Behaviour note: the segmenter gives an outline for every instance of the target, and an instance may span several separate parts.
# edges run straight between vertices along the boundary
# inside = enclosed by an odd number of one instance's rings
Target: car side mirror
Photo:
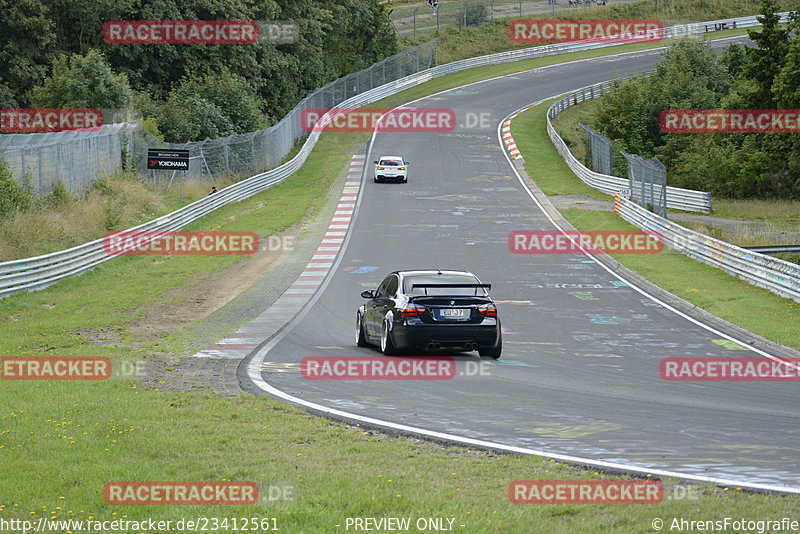
[[[374,291],[370,290],[366,290],[368,291],[364,291],[361,293],[361,297],[365,299],[370,299],[374,298]]]
[[[379,161],[375,160],[372,162],[377,165],[379,163],[377,162]]]
[[[410,161],[404,161],[406,162],[403,164],[408,165],[410,164]]]

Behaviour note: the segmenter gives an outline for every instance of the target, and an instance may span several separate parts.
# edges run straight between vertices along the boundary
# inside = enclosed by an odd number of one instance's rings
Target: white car
[[[408,161],[404,161],[402,157],[396,156],[381,156],[379,160],[374,161],[375,166],[374,173],[374,182],[394,180],[403,183],[407,183],[407,171]]]

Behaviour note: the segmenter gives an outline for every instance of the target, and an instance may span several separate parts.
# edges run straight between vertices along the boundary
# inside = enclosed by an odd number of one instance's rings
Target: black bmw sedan
[[[378,345],[384,354],[396,354],[404,350],[420,350],[435,352],[444,349],[467,351],[477,350],[482,357],[500,358],[502,349],[501,328],[496,306],[489,296],[490,284],[484,284],[472,273],[465,271],[415,270],[391,272],[375,290],[361,292],[361,297],[369,300],[357,310],[356,325],[356,341],[358,346]]]

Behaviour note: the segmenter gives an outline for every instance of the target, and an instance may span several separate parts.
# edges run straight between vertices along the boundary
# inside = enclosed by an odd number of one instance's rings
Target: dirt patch
[[[122,337],[118,331],[112,328],[96,328],[94,329],[81,329],[70,332],[77,335],[89,343],[96,346],[112,346],[129,347],[130,345],[123,342]]]
[[[188,283],[165,294],[160,301],[147,304],[142,308],[144,315],[128,327],[128,331],[132,334],[136,344],[148,344],[201,319],[206,317],[226,304],[250,287],[272,266],[288,260],[283,251],[270,250],[265,246],[267,238],[261,238],[261,248],[256,254],[246,257],[227,268],[197,275]],[[288,230],[272,236],[282,238],[286,236],[296,237],[300,229],[298,225]]]
[[[132,337],[132,342],[124,342],[122,334],[117,330],[106,328],[76,330],[74,333],[95,346],[113,346],[131,348],[140,348],[205,317],[219,309],[254,284],[263,273],[273,266],[288,260],[284,252],[279,250],[270,250],[265,245],[268,238],[291,236],[296,238],[300,228],[299,224],[283,232],[262,238],[259,250],[256,254],[243,258],[229,267],[193,276],[187,284],[166,293],[158,300],[147,304],[137,309],[141,317],[126,325],[125,329]]]
[[[614,206],[613,200],[603,200],[597,199],[581,194],[567,194],[563,195],[554,195],[548,197],[553,204],[558,210],[569,209],[580,209],[596,211],[613,211]]]

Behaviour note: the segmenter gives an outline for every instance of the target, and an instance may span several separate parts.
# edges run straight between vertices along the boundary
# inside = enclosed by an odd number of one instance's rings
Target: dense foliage
[[[670,47],[652,75],[640,76],[618,84],[600,103],[594,126],[614,140],[615,148],[649,157],[656,156],[667,166],[670,185],[705,190],[724,197],[741,198],[785,198],[800,199],[800,135],[788,133],[756,134],[705,134],[665,133],[660,130],[658,122],[660,111],[669,109],[800,109],[800,36],[798,18],[794,17],[787,27],[779,25],[775,0],[761,0],[761,27],[749,30],[749,36],[758,47],[731,46],[718,58],[707,43],[686,39]],[[615,162],[616,175],[627,176],[623,159]]]
[[[276,122],[308,93],[327,82],[367,66],[397,51],[396,36],[383,6],[376,0],[227,0],[223,2],[195,0],[0,0],[0,108],[29,106],[127,108],[155,118],[159,128],[169,141],[187,141],[245,132]],[[242,45],[126,45],[105,43],[102,34],[103,23],[110,20],[287,20],[297,23],[301,32],[297,43],[276,45],[265,43]]]

